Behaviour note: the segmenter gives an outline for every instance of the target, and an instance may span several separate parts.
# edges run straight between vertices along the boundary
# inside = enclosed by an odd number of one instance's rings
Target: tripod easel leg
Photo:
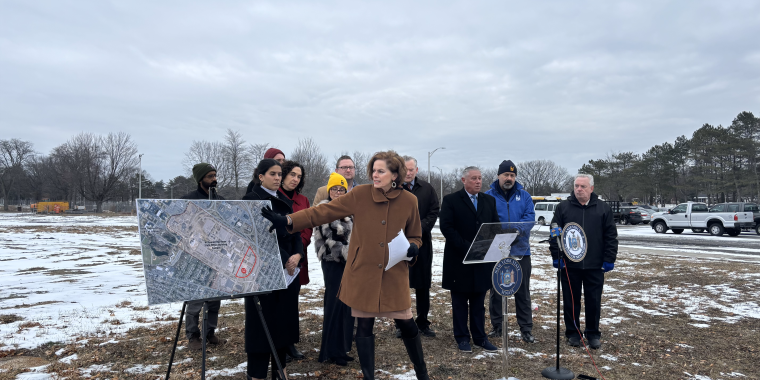
[[[206,360],[206,350],[208,327],[207,328],[208,312],[208,301],[204,301],[203,308],[203,316],[202,333],[201,331],[202,339],[202,364],[201,379],[205,380]]]
[[[172,367],[174,356],[175,354],[179,336],[183,322],[187,302],[183,302],[181,313],[179,319],[174,341],[169,361],[166,375],[165,380],[168,380],[169,378]]]

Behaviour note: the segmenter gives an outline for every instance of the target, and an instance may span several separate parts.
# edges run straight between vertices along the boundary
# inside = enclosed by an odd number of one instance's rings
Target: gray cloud
[[[144,166],[154,177],[167,179],[182,173],[181,161],[192,140],[221,139],[226,128],[239,129],[249,142],[268,142],[289,153],[300,137],[314,137],[330,158],[342,150],[374,151],[390,148],[419,157],[421,166],[426,167],[426,152],[443,145],[448,148],[435,154],[433,163],[447,170],[466,165],[496,166],[501,160],[553,159],[573,172],[585,162],[613,151],[642,151],[683,134],[689,135],[704,123],[727,124],[741,111],[760,113],[760,8],[754,1],[710,2],[546,2],[537,4],[500,2],[287,2],[159,2],[115,1],[70,3],[4,2],[0,14],[0,124],[3,136],[33,140],[38,151],[45,152],[80,131],[105,132],[122,130],[130,132],[145,154]]]

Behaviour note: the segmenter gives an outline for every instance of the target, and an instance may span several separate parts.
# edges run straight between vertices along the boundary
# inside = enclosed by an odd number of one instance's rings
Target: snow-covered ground
[[[0,214],[0,315],[14,315],[20,317],[18,321],[0,324],[0,350],[12,348],[33,348],[48,342],[70,342],[77,336],[119,334],[139,325],[149,325],[158,319],[179,313],[182,304],[169,305],[147,308],[147,300],[138,238],[133,228],[136,224],[134,217],[103,217],[81,216],[71,217]]]
[[[119,335],[134,327],[150,325],[161,319],[163,323],[176,323],[181,303],[148,307],[135,217],[59,216],[40,216],[0,213],[0,317],[14,316],[17,321],[0,324],[0,350],[15,348],[34,348],[48,342],[69,342],[89,336],[113,336],[114,342],[124,337]],[[719,321],[733,323],[744,318],[760,319],[759,294],[748,294],[743,290],[726,285],[703,288],[686,286],[675,294],[667,289],[652,289],[648,293],[635,295],[650,302],[651,310],[643,310],[641,305],[633,305],[625,283],[612,281],[604,286],[608,306],[601,323],[613,334],[631,311],[663,315],[685,311],[691,315],[694,327],[709,327],[711,323]],[[541,306],[555,296],[556,284],[553,274],[542,268],[551,268],[546,244],[538,244],[539,238],[533,238],[531,289],[536,315],[544,315],[549,322],[554,319],[554,310]],[[309,254],[311,283],[302,289],[302,301],[314,304],[315,308],[306,312],[322,313],[319,292],[324,286],[320,264],[314,254]],[[444,241],[437,228],[434,233],[433,281],[441,282]],[[616,270],[645,266],[646,262],[628,260],[623,256],[616,264]],[[707,304],[724,312],[725,318],[708,317],[702,312]],[[668,310],[661,301],[667,297],[671,306],[675,296],[684,307],[679,310]],[[209,379],[216,375],[243,372],[242,364],[237,367],[209,373]],[[649,229],[620,229],[621,234],[655,234]],[[516,326],[510,326],[510,335],[520,336]],[[720,295],[725,302],[719,303],[708,294]],[[554,325],[536,325],[537,329],[555,329]],[[747,274],[748,280],[758,281],[760,275]],[[43,368],[23,376],[41,375]],[[694,236],[695,240],[715,238],[707,236]],[[432,319],[450,317],[446,315],[432,315]]]

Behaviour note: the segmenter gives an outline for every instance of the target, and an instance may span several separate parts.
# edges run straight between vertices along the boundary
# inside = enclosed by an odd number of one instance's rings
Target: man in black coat
[[[432,231],[435,225],[440,209],[437,193],[429,183],[416,177],[418,170],[416,158],[404,156],[407,173],[403,187],[417,197],[422,229],[422,245],[419,250],[416,263],[409,268],[409,278],[410,288],[415,289],[417,314],[416,323],[421,333],[427,337],[436,337],[436,332],[430,328],[428,317],[430,307],[430,291],[432,280],[432,264],[433,260]],[[397,338],[401,338],[401,330],[397,328],[396,334]]]
[[[499,222],[495,199],[491,196],[480,192],[482,182],[481,171],[476,167],[468,167],[463,171],[462,180],[465,188],[444,197],[440,214],[440,229],[446,240],[444,253],[442,287],[451,291],[454,335],[461,352],[471,352],[470,339],[470,331],[474,344],[492,353],[498,349],[488,341],[485,329],[485,309],[484,302],[487,291],[492,287],[491,279],[494,263],[472,264],[463,264],[463,260],[477,234],[481,224]],[[470,321],[470,329],[467,328],[468,310]]]
[[[194,166],[192,170],[194,179],[198,185],[197,189],[181,197],[181,199],[206,200],[224,200],[216,192],[217,181],[216,170],[213,166],[207,163],[199,163]],[[185,315],[186,335],[189,342],[188,347],[192,350],[201,350],[202,346],[201,337],[201,331],[199,328],[199,315],[204,303],[203,301],[187,302]],[[222,341],[214,334],[218,321],[218,317],[221,301],[208,301],[208,327],[207,342],[211,344],[218,344]]]
[[[576,347],[580,346],[581,340],[579,315],[581,306],[580,302],[582,287],[584,292],[585,320],[586,325],[584,334],[592,349],[601,348],[601,333],[599,329],[601,310],[601,301],[604,279],[604,273],[613,270],[618,248],[617,232],[611,208],[607,203],[600,201],[594,191],[593,175],[579,174],[575,177],[573,194],[557,206],[552,222],[563,228],[570,222],[575,222],[583,228],[586,236],[587,252],[585,258],[579,262],[569,261],[559,249],[556,239],[550,239],[550,250],[555,268],[566,269],[561,278],[567,344]]]

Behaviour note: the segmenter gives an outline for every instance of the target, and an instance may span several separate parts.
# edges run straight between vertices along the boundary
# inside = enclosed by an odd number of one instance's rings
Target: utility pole
[[[138,184],[139,188],[138,193],[138,199],[141,199],[141,187],[142,189],[141,182],[142,184],[141,177],[141,161],[143,154],[139,154],[139,171]]]
[[[428,182],[430,182],[431,178],[430,169],[431,171],[430,164],[430,159],[433,154],[438,150],[441,149],[445,149],[445,147],[441,147],[437,148],[431,152],[428,152]]]
[[[440,198],[439,200],[441,206],[442,204],[442,200],[444,195],[443,192],[443,178],[442,169],[436,166],[432,166],[440,171]]]

